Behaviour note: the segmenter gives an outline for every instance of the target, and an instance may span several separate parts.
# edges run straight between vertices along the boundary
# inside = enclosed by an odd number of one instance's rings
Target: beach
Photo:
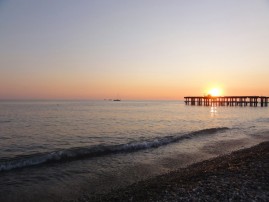
[[[253,167],[252,171],[246,163],[260,161],[263,155],[250,155],[240,160],[236,159],[234,164],[240,166],[240,162],[245,163],[248,169],[239,168],[235,175],[227,165],[230,157],[222,157],[214,163],[209,163],[213,160],[199,163],[216,157],[226,155],[238,150],[250,147],[269,140],[268,122],[268,107],[216,107],[218,108],[185,105],[184,101],[123,101],[119,102],[93,101],[24,101],[10,102],[0,102],[0,202],[25,202],[92,201],[181,201],[201,199],[208,200],[212,198],[220,200],[233,199],[238,192],[243,197],[255,200],[264,200],[269,198],[264,185],[259,185],[261,179],[253,177],[249,179],[244,175],[253,173],[263,174],[259,169],[264,169],[264,165],[259,168]],[[262,188],[248,191],[251,184]],[[245,173],[237,176],[238,171]],[[244,190],[239,183],[244,183]],[[235,181],[236,177],[244,176]],[[215,168],[218,172],[212,174]],[[229,184],[231,180],[234,184]]]
[[[269,201],[269,141],[266,141],[253,147],[233,152],[230,154],[203,161],[175,171],[143,181],[131,185],[125,188],[114,190],[105,194],[99,194],[89,197],[86,194],[76,201],[82,202],[83,201]]]
[[[99,202],[144,201],[148,202],[177,201],[269,201],[268,157],[269,149],[269,39],[269,0],[254,1],[250,0],[202,1],[197,0],[149,1],[142,0],[130,1],[100,1],[96,0],[82,1],[10,1],[0,0],[0,173],[0,202]]]

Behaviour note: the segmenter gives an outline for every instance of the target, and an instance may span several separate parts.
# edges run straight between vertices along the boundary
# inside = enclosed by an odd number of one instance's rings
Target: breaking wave
[[[153,139],[137,142],[131,142],[126,144],[112,145],[99,145],[88,147],[79,147],[61,150],[48,153],[39,153],[31,155],[26,155],[18,157],[2,160],[0,160],[0,171],[8,171],[14,169],[28,167],[32,166],[37,165],[54,162],[59,162],[73,160],[84,158],[96,157],[101,156],[118,153],[128,153],[151,148],[155,148],[172,143],[178,142],[187,139],[191,139],[200,136],[208,135],[213,134],[224,131],[230,129],[226,127],[219,127],[217,128],[212,128],[201,130],[196,131],[182,135],[175,135],[160,137]]]

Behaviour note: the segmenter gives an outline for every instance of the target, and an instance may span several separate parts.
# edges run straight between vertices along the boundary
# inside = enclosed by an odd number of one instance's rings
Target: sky
[[[133,1],[119,0],[23,0],[0,0],[0,99],[97,99],[120,98],[126,100],[179,100],[186,96],[204,96],[211,88],[219,88],[223,95],[269,95],[269,0],[137,0]]]

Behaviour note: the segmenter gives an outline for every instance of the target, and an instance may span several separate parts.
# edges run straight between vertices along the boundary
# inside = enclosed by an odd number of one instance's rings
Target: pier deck
[[[190,96],[184,97],[186,106],[187,105],[196,105],[203,106],[201,105],[208,106],[216,105],[219,106],[251,106],[258,107],[256,106],[267,107],[268,105],[269,97],[265,96],[212,96],[208,95],[210,96]]]

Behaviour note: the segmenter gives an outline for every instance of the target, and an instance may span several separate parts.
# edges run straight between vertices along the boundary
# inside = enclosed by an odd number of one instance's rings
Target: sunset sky
[[[22,0],[0,0],[0,99],[99,99],[120,97],[125,100],[132,99],[181,99],[185,96],[197,95],[203,95],[213,88],[220,88],[223,95],[269,95],[269,0],[137,0],[133,1],[121,0],[56,0]]]

